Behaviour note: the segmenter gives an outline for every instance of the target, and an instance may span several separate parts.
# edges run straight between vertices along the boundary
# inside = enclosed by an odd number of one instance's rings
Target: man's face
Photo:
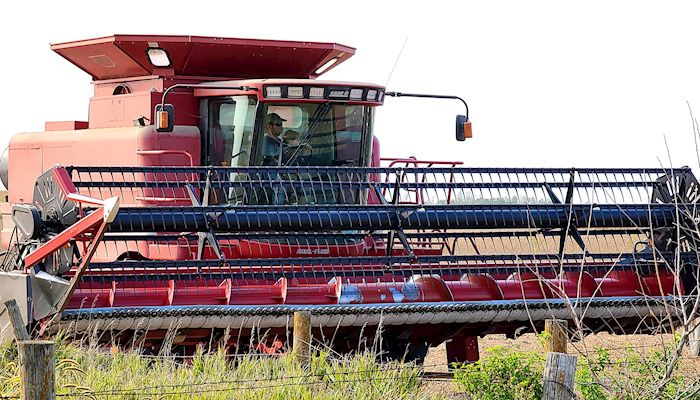
[[[268,123],[268,132],[275,137],[279,137],[279,136],[282,132],[282,121],[272,121]]]

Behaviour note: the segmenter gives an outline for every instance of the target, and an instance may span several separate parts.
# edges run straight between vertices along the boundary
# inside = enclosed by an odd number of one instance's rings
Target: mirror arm
[[[405,97],[424,98],[447,99],[453,99],[461,101],[465,107],[466,112],[465,115],[468,121],[469,117],[469,111],[468,106],[465,100],[458,96],[444,95],[419,94],[413,93],[407,93],[387,91],[384,96],[397,97]]]
[[[218,85],[196,84],[176,84],[168,87],[163,93],[161,103],[162,108],[165,104],[166,97],[172,90],[180,88],[190,88],[215,89],[219,89],[226,90],[224,89],[233,90],[258,90],[254,87],[244,86],[228,86]]]
[[[169,93],[175,89],[182,88],[201,88],[229,90],[258,90],[254,87],[244,86],[227,86],[219,85],[197,84],[175,84],[164,90],[162,96],[161,103],[156,105],[156,109],[154,117],[156,127],[158,132],[171,132],[174,126],[174,122],[175,118],[173,105],[166,105],[166,98]],[[166,106],[170,108],[166,110]]]

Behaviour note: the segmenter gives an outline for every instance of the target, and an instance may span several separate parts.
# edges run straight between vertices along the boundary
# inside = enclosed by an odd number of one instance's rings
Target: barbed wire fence
[[[73,398],[87,397],[140,396],[169,396],[223,392],[254,391],[283,387],[304,386],[339,385],[387,381],[405,379],[402,375],[386,376],[378,376],[389,372],[410,371],[418,374],[422,385],[429,385],[435,382],[454,384],[452,373],[448,372],[437,373],[429,371],[449,369],[450,365],[443,363],[433,363],[420,366],[414,365],[400,365],[384,366],[371,370],[337,371],[286,376],[276,376],[273,383],[270,377],[225,380],[179,384],[168,384],[133,388],[60,394],[56,397]],[[632,362],[623,360],[612,360],[604,361],[598,360],[593,363],[603,368],[612,366],[623,367],[629,366]],[[627,351],[641,349],[659,349],[663,347],[649,345],[644,345],[613,348],[605,350]],[[610,386],[602,379],[598,382],[576,380],[577,387],[587,385]],[[689,385],[687,393],[691,395],[699,390],[697,383]],[[168,356],[145,356],[146,359],[173,360]],[[699,369],[695,369],[690,375],[698,376]],[[571,398],[579,398],[578,394],[573,394]],[[368,374],[377,374],[377,376],[363,376]],[[621,382],[618,386],[623,386],[625,382]]]

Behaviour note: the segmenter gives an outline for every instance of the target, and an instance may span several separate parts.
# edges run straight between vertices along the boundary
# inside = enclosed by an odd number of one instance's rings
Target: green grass
[[[365,353],[352,356],[332,356],[324,351],[313,355],[309,369],[302,368],[290,356],[266,357],[251,355],[229,359],[221,350],[209,355],[199,351],[187,366],[176,362],[174,358],[146,358],[135,352],[118,352],[114,354],[94,348],[88,349],[65,344],[59,341],[56,347],[56,390],[59,395],[76,395],[65,398],[90,399],[256,399],[416,399],[426,397],[420,394],[422,371],[411,364],[388,363],[380,365],[373,354]],[[0,346],[0,396],[15,396],[19,394],[19,371],[15,344]]]
[[[576,372],[574,390],[577,394],[577,398],[589,400],[651,400],[670,399],[695,400],[700,399],[700,382],[696,375],[688,376],[678,373],[676,363],[671,380],[658,392],[658,383],[662,381],[677,343],[673,342],[666,345],[661,348],[648,351],[644,356],[632,346],[626,346],[622,352],[613,357],[607,349],[598,348],[586,356],[579,355]],[[535,400],[542,398],[543,384],[543,373],[545,365],[545,353],[520,351],[501,347],[491,347],[478,362],[456,366],[454,378],[458,391],[467,395],[474,400]]]

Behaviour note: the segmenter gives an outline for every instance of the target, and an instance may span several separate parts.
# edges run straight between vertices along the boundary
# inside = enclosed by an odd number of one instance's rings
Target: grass
[[[658,341],[654,346],[643,347],[627,342],[626,336],[618,336],[615,341],[622,343],[622,347],[606,349],[595,344],[582,353],[572,345],[569,353],[578,357],[574,388],[577,398],[589,400],[614,400],[700,399],[700,384],[697,366],[689,356],[685,356],[682,363],[676,364],[668,384],[658,389],[677,344],[677,336],[664,343]],[[542,397],[545,356],[540,344],[529,346],[519,343],[508,346],[491,346],[483,352],[479,362],[459,366],[454,375],[457,390],[474,400],[538,399]]]
[[[67,398],[88,399],[235,399],[420,399],[428,397],[421,393],[422,370],[411,364],[392,363],[378,364],[374,355],[368,352],[351,356],[332,356],[326,352],[318,352],[313,355],[310,368],[304,369],[289,356],[269,357],[250,355],[228,359],[222,350],[207,354],[200,350],[185,366],[171,357],[146,357],[135,351],[123,352],[108,352],[98,348],[82,348],[59,341],[56,346],[56,393]],[[0,396],[19,396],[19,371],[16,346],[12,343],[0,346]]]
[[[509,347],[491,346],[483,352],[481,362],[459,366],[453,380],[432,381],[423,376],[423,369],[407,363],[378,363],[376,355],[370,351],[341,357],[321,350],[313,354],[310,367],[304,369],[290,357],[249,355],[227,357],[222,349],[208,354],[200,350],[184,364],[173,356],[152,357],[144,355],[135,350],[123,352],[99,347],[68,344],[59,337],[56,341],[56,386],[59,396],[70,399],[256,399],[411,399],[456,398],[500,400],[541,398],[544,356],[538,343],[531,346],[521,344]],[[614,351],[595,346],[586,354],[579,354],[575,388],[578,398],[595,400],[612,399],[652,399],[656,383],[663,374],[673,341],[652,348],[638,347],[631,343]],[[16,346],[11,342],[0,346],[0,397],[15,397],[19,395],[19,371]],[[660,394],[661,399],[698,399],[697,369],[675,373],[670,383]]]

